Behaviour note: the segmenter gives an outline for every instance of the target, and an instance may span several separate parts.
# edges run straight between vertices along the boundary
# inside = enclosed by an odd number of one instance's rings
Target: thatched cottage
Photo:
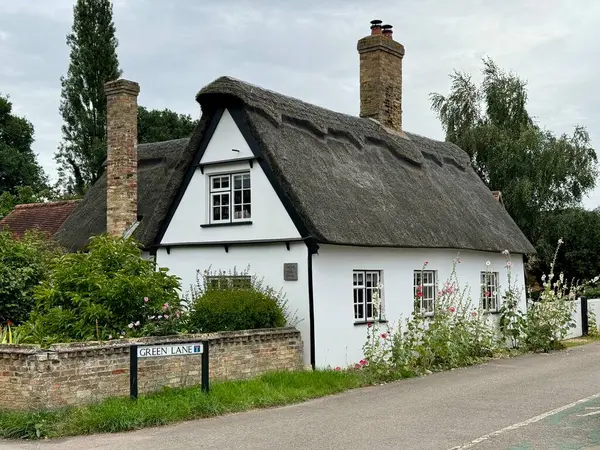
[[[196,98],[202,109],[202,117],[191,138],[138,146],[136,133],[137,83],[121,79],[107,84],[108,110],[108,156],[105,174],[97,181],[54,237],[71,250],[83,247],[91,235],[102,233],[131,234],[145,246],[146,255],[181,278],[184,289],[195,282],[197,271],[251,267],[250,271],[286,293],[290,305],[302,320],[299,325],[305,345],[305,361],[319,367],[351,364],[361,358],[367,323],[376,320],[395,320],[412,312],[416,285],[422,285],[421,308],[430,312],[438,294],[435,286],[449,276],[457,251],[461,260],[457,270],[462,283],[470,285],[473,301],[482,303],[490,313],[498,312],[501,302],[500,289],[507,278],[503,249],[512,253],[512,270],[517,284],[524,289],[523,255],[535,250],[503,207],[472,169],[468,155],[455,145],[412,134],[402,128],[402,61],[405,48],[393,39],[391,27],[374,20],[370,34],[357,42],[360,59],[360,116],[342,114],[229,77],[220,77],[200,90]],[[372,302],[375,291],[380,293],[383,310],[374,314]]]

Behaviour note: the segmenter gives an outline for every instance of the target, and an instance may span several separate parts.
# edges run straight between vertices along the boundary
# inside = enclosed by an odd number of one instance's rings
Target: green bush
[[[192,307],[189,318],[189,327],[191,332],[210,332],[282,327],[286,325],[286,320],[282,309],[274,298],[250,288],[251,289],[209,289],[194,301]]]
[[[0,325],[10,322],[18,324],[26,320],[34,306],[33,293],[34,288],[47,276],[52,258],[58,254],[58,248],[48,241],[42,233],[28,232],[20,239],[15,239],[10,231],[0,231]]]
[[[124,335],[132,336],[144,334],[142,330],[157,329],[150,323],[159,315],[162,320],[165,314],[179,317],[179,300],[177,290],[180,286],[178,278],[168,274],[166,269],[155,270],[154,262],[142,258],[139,247],[133,240],[103,236],[94,237],[85,252],[69,253],[55,260],[48,278],[35,289],[36,307],[24,328],[37,336],[35,340],[43,339],[45,343],[59,341],[105,339]]]

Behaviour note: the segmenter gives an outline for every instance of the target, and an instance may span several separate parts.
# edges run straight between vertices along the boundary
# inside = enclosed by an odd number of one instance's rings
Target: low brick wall
[[[258,330],[112,341],[54,345],[47,349],[31,345],[0,345],[0,409],[50,409],[66,405],[79,405],[97,401],[109,397],[129,395],[129,352],[131,344],[164,344],[209,341],[210,368],[209,373],[211,381],[246,379],[272,370],[299,370],[303,369],[301,332],[293,328]],[[176,387],[199,385],[201,381],[201,355],[144,358],[138,360],[139,394],[157,391],[165,386]]]

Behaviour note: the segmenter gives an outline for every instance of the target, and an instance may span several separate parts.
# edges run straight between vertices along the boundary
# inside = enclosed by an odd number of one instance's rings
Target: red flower
[[[7,321],[8,326],[12,326],[13,324],[13,322],[9,320],[8,323]]]
[[[335,370],[336,371],[340,371],[341,369],[339,366],[335,367],[334,371]]]
[[[364,366],[367,365],[367,361],[364,359],[363,359],[359,361],[360,366]]]
[[[388,334],[384,332],[384,333],[381,334],[381,338],[383,339],[387,339],[388,335]]]
[[[449,311],[452,313],[454,313],[456,309],[455,310],[455,306],[454,308],[453,306],[449,308]]]
[[[476,317],[477,316],[477,312],[475,311],[474,311],[471,313],[472,317]]]
[[[417,297],[419,298],[423,297],[423,293],[419,291],[417,293]]]
[[[368,328],[372,327],[372,323],[370,322],[367,323]]]

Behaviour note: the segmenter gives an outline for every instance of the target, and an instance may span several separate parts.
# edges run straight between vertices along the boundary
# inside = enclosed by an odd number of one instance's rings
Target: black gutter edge
[[[314,296],[313,287],[313,255],[318,253],[319,247],[317,241],[312,238],[307,238],[306,243],[307,247],[308,267],[308,297],[309,305],[310,347],[310,360],[313,371],[316,367],[315,344]]]

